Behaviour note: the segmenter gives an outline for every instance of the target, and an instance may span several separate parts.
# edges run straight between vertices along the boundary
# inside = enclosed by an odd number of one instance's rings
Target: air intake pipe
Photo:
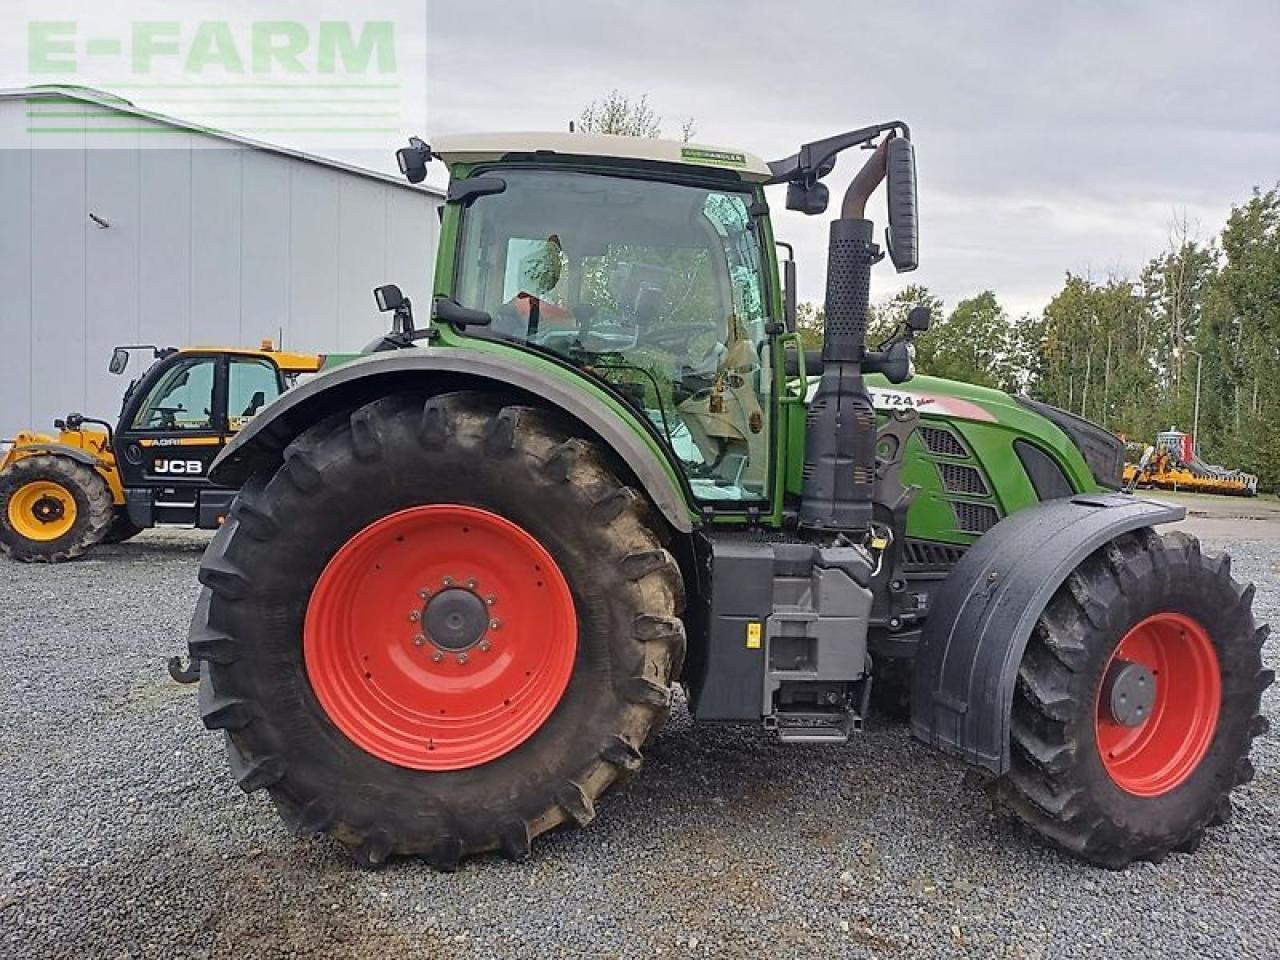
[[[858,535],[867,530],[871,521],[875,482],[876,419],[872,400],[863,380],[862,364],[865,356],[871,268],[882,256],[873,239],[873,222],[863,216],[868,198],[885,176],[889,138],[882,141],[848,187],[842,204],[841,217],[831,222],[827,278],[823,348],[823,370],[817,390],[808,407],[800,521],[804,527]]]

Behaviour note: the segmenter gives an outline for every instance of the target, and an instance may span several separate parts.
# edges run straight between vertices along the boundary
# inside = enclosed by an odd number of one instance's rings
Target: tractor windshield
[[[758,500],[767,497],[770,370],[766,344],[766,296],[758,235],[749,212],[751,193],[610,176],[542,170],[504,170],[505,191],[476,199],[464,215],[456,299],[465,306],[485,310],[494,318],[490,328],[468,328],[470,334],[525,342],[557,353],[607,380],[665,436],[686,469],[696,496],[706,500]]]

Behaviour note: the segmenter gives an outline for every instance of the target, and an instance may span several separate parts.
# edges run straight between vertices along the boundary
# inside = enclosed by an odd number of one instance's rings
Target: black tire
[[[116,512],[101,542],[105,544],[116,544],[124,542],[143,532],[144,528],[137,526],[131,521],[125,508],[116,508]]]
[[[639,494],[618,481],[597,445],[576,437],[555,415],[525,406],[500,406],[483,394],[457,393],[430,398],[388,397],[314,426],[288,446],[281,468],[248,481],[201,561],[199,598],[188,645],[193,659],[203,661],[200,710],[206,727],[225,730],[231,770],[246,793],[266,787],[283,819],[301,836],[325,831],[352,849],[361,864],[377,864],[391,855],[421,855],[440,869],[453,869],[467,856],[496,850],[515,860],[528,856],[533,838],[565,822],[586,825],[602,792],[638,768],[644,743],[665,717],[685,645],[682,578]],[[386,762],[354,744],[332,723],[310,686],[302,650],[303,623],[311,590],[333,553],[368,524],[406,507],[433,503],[465,504],[489,510],[521,526],[550,552],[568,581],[579,623],[577,655],[564,694],[543,726],[514,750],[478,766],[452,771],[422,771]]]
[[[113,512],[112,498],[106,481],[90,467],[64,456],[53,454],[42,454],[19,459],[0,475],[0,551],[22,562],[60,562],[77,558],[101,541],[111,523]],[[72,526],[56,539],[42,540],[27,536],[14,526],[10,514],[10,499],[25,486],[40,481],[56,484],[74,501],[76,517]]]
[[[1233,581],[1227,556],[1203,556],[1197,539],[1177,531],[1161,536],[1149,529],[1120,537],[1088,558],[1056,593],[1036,627],[1021,664],[1012,713],[1010,774],[1001,781],[1001,796],[1035,830],[1066,851],[1101,866],[1118,870],[1137,860],[1160,862],[1172,851],[1190,852],[1198,846],[1206,827],[1227,821],[1231,813],[1231,789],[1252,779],[1254,770],[1248,758],[1253,737],[1267,730],[1267,720],[1259,714],[1261,694],[1275,674],[1262,668],[1261,650],[1268,628],[1257,628],[1251,610],[1253,589]],[[1140,796],[1121,788],[1106,770],[1098,743],[1095,718],[1097,699],[1111,655],[1130,628],[1156,613],[1178,613],[1199,623],[1208,635],[1220,667],[1222,701],[1206,754],[1183,781],[1156,796]]]

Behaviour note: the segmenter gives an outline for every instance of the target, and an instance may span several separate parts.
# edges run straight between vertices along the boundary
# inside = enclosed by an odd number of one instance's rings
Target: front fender
[[[694,526],[672,464],[658,453],[633,413],[590,384],[576,384],[562,375],[551,361],[535,357],[532,361],[486,350],[432,347],[371,354],[337,367],[285,393],[250,421],[233,439],[210,467],[210,479],[223,486],[238,487],[256,471],[281,460],[285,446],[308,427],[334,412],[351,409],[399,390],[425,390],[435,393],[466,389],[514,390],[567,413],[595,434],[625,463],[657,509],[676,530],[688,534]]]
[[[1183,519],[1185,508],[1119,494],[1083,494],[1024,509],[999,522],[970,548],[936,595],[923,630],[914,670],[911,724],[915,737],[970,762],[1002,774],[1009,769],[1009,728],[1018,668],[1035,624],[1055,592],[1085,558],[1118,535],[1137,529]]]

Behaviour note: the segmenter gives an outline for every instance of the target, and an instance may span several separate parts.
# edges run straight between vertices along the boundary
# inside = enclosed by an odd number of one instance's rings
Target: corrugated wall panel
[[[241,318],[238,343],[252,346],[265,337],[279,340],[283,330],[285,346],[293,346],[289,330],[290,274],[289,265],[290,233],[290,160],[254,151],[246,151],[243,158]]]
[[[86,203],[86,151],[69,147],[58,149],[32,149],[32,214],[30,237],[32,257],[32,414],[40,422],[84,404],[87,363],[85,283]]]
[[[31,287],[31,196],[32,158],[30,152],[20,149],[0,149],[0,438],[10,436],[24,425],[33,424],[31,400],[31,336],[32,332]],[[0,115],[15,113],[0,104]]]
[[[241,228],[242,176],[242,149],[198,149],[191,150],[191,306],[190,345],[238,345],[240,334],[242,233]]]
[[[86,268],[85,285],[87,309],[86,356],[87,373],[82,411],[109,419],[118,410],[123,384],[119,378],[104,374],[114,345],[137,342],[139,319],[140,186],[141,152],[136,149],[94,149],[86,152]],[[104,227],[89,219],[90,212],[109,225]]]
[[[385,227],[390,188],[381,183],[347,177],[340,184],[340,206],[339,255],[341,264],[338,305],[340,324],[339,340],[335,349],[358,349],[385,331],[390,319],[378,313],[372,294],[373,287],[395,281],[386,274],[388,260]]]
[[[345,175],[318,168],[310,169],[294,161],[291,167],[290,304],[289,341],[292,349],[330,351],[339,341],[338,307],[339,271],[340,183]]]
[[[145,149],[141,153],[139,302],[141,315],[136,341],[170,347],[190,343],[190,321],[191,279],[189,266],[191,249],[191,155],[189,149],[174,147],[163,149]]]

